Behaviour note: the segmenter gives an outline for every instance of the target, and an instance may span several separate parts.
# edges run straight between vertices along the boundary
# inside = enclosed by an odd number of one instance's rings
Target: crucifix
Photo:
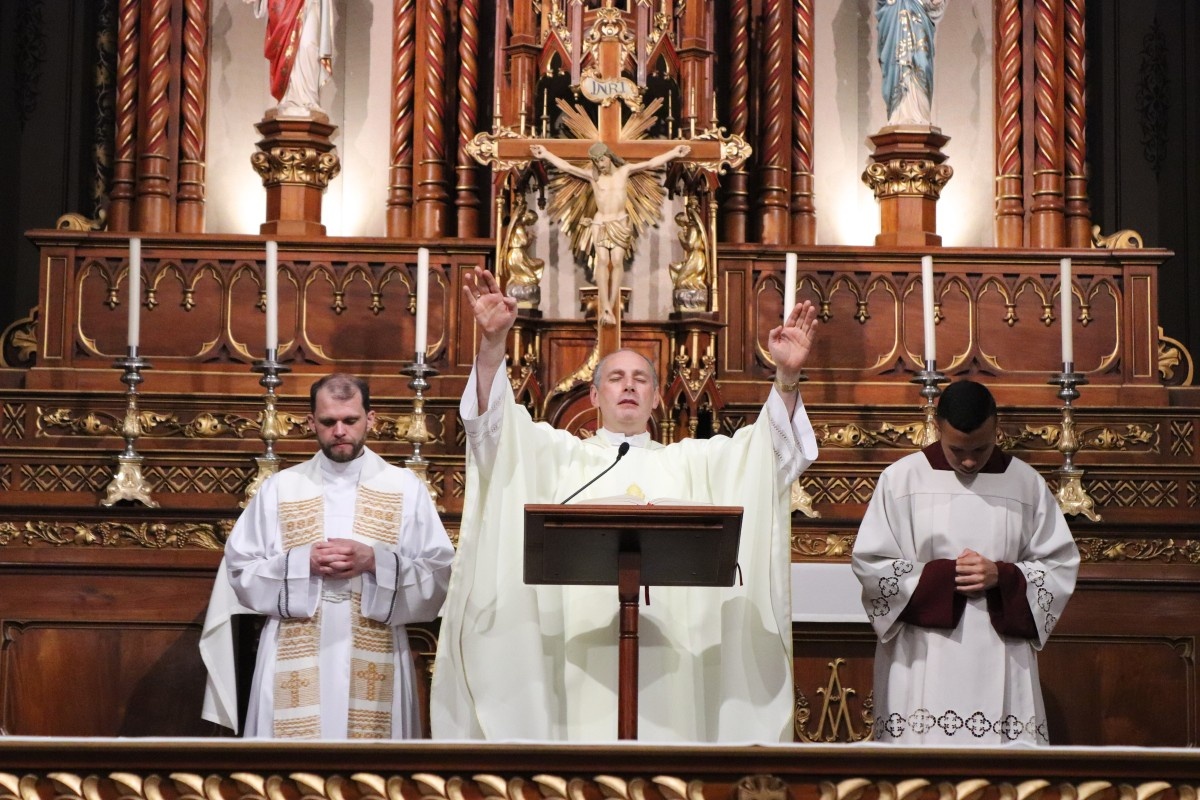
[[[683,162],[714,177],[726,168],[741,166],[751,151],[743,139],[714,127],[697,133],[694,93],[690,95],[684,118],[691,124],[677,139],[643,139],[654,125],[662,100],[642,105],[642,88],[625,75],[624,66],[635,62],[640,44],[629,31],[625,13],[613,7],[613,0],[605,0],[604,6],[584,13],[592,26],[572,50],[580,69],[577,91],[598,106],[595,123],[584,108],[557,100],[563,124],[576,138],[538,138],[534,126],[526,136],[524,108],[519,131],[501,125],[497,117],[492,133],[479,133],[467,148],[472,157],[498,171],[526,169],[531,158],[543,159],[560,171],[551,183],[554,193],[548,213],[559,221],[577,255],[586,255],[591,261],[597,284],[598,351],[601,356],[620,347],[620,286],[625,258],[631,253],[640,228],[658,221],[665,192],[652,171],[671,161]],[[632,114],[623,120],[626,107]]]

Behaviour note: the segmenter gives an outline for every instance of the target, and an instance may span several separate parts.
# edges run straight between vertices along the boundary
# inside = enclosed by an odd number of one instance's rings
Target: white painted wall
[[[871,150],[867,137],[877,132],[886,121],[875,35],[874,0],[817,0],[815,7],[815,104],[814,183],[818,244],[872,245],[879,228],[878,207],[871,191],[860,179]],[[936,33],[933,123],[951,138],[945,149],[955,173],[938,203],[938,229],[946,246],[993,246],[994,240],[992,217],[994,180],[993,105],[993,20],[990,0],[947,0],[947,8]]]

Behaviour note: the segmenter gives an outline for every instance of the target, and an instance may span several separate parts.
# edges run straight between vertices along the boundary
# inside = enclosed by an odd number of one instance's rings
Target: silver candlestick
[[[935,402],[941,393],[940,384],[949,382],[945,375],[938,371],[936,367],[936,360],[926,359],[924,368],[911,379],[910,383],[923,385],[920,394],[925,401],[923,408],[924,416],[920,440],[918,444],[921,449],[940,440],[935,420],[936,416],[936,409]]]
[[[1095,511],[1095,502],[1081,485],[1084,470],[1074,465],[1074,454],[1080,449],[1075,427],[1073,401],[1080,396],[1076,387],[1086,385],[1089,380],[1082,374],[1074,371],[1072,362],[1064,362],[1062,372],[1055,374],[1047,383],[1060,386],[1057,396],[1063,401],[1061,433],[1057,448],[1063,456],[1063,466],[1058,470],[1059,486],[1056,498],[1064,515],[1082,515],[1093,521],[1098,521],[1102,518]]]
[[[405,465],[422,479],[438,511],[445,510],[438,501],[438,494],[431,483],[428,472],[429,461],[421,455],[421,446],[432,439],[427,429],[424,412],[424,393],[430,386],[427,378],[437,375],[439,371],[426,363],[425,353],[417,352],[414,358],[414,362],[401,370],[401,374],[410,376],[408,387],[414,391],[413,410],[404,438],[413,445],[413,455],[405,460]]]
[[[138,502],[152,508],[158,507],[158,503],[151,498],[149,486],[140,470],[144,458],[136,452],[135,443],[141,433],[140,416],[138,405],[138,385],[144,380],[140,371],[151,368],[150,363],[138,355],[136,347],[129,347],[127,356],[114,362],[114,368],[124,370],[120,381],[126,385],[126,408],[120,432],[126,441],[124,451],[117,457],[118,467],[106,488],[105,497],[100,501],[101,505],[109,507],[122,500]]]
[[[265,480],[278,471],[280,459],[274,451],[274,443],[279,437],[279,430],[276,407],[277,396],[276,391],[282,383],[281,375],[290,372],[290,368],[277,360],[277,348],[266,349],[265,359],[254,362],[251,371],[263,374],[259,382],[266,391],[264,398],[264,408],[260,429],[260,437],[264,444],[264,455],[255,457],[257,472],[246,488],[244,499],[240,505],[244,508],[258,491]]]

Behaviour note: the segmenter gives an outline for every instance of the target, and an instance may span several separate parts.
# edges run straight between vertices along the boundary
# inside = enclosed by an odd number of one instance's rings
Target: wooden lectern
[[[527,584],[616,585],[618,589],[620,629],[618,691],[618,739],[636,739],[638,719],[638,638],[639,592],[641,586],[697,586],[728,587],[734,584],[743,511],[741,507],[701,505],[525,505],[525,554],[524,579]]]

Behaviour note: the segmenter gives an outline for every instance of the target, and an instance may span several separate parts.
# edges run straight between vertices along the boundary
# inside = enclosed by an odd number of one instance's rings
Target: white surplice
[[[878,636],[874,670],[875,740],[882,742],[945,745],[1049,744],[1036,658],[1073,592],[1079,560],[1073,537],[1053,495],[1034,469],[1014,457],[1001,472],[963,476],[948,468],[935,469],[925,451],[904,457],[883,471],[859,530],[851,563],[861,583],[863,604]],[[967,547],[989,559],[1014,565],[1024,581],[1024,602],[1028,603],[1030,638],[1000,634],[994,627],[986,596],[967,597],[957,624],[951,628],[922,627],[900,619],[931,561],[957,558]],[[954,595],[950,570],[950,584],[942,587],[944,595]],[[998,604],[1000,587],[991,591],[993,604]]]
[[[225,567],[238,602],[247,610],[268,616],[261,638],[249,703],[245,735],[252,738],[272,736],[277,635],[281,616],[309,618],[321,608],[320,659],[321,738],[346,738],[350,677],[351,591],[362,591],[362,616],[393,626],[395,650],[392,713],[392,737],[407,738],[421,735],[414,669],[404,624],[433,620],[444,598],[454,551],[424,483],[410,471],[391,466],[367,448],[359,458],[347,463],[332,462],[319,452],[310,460],[267,479],[239,519],[226,545]],[[278,525],[278,507],[283,481],[308,482],[323,501],[325,538],[354,538],[374,546],[377,571],[353,579],[327,580],[310,573],[311,544],[283,551]],[[402,524],[395,547],[359,537],[353,531],[358,485],[385,487],[403,493]],[[228,711],[218,719],[228,725]]]
[[[614,462],[622,436],[605,431],[587,440],[534,421],[515,400],[503,368],[492,385],[486,413],[478,414],[475,373],[464,392],[460,413],[468,439],[467,484],[459,546],[443,619],[431,699],[432,732],[435,738],[603,741],[616,739],[618,654],[617,589],[611,586],[530,586],[523,583],[523,508],[526,503],[559,503]],[[789,420],[783,400],[773,391],[756,423],[729,437],[685,441],[664,447],[644,434],[630,438],[632,447],[616,466],[571,502],[624,494],[634,486],[647,498],[665,497],[745,507],[738,559],[745,583],[731,588],[654,587],[639,612],[639,739],[646,741],[791,741],[793,703],[790,612],[790,485],[817,456],[815,436],[801,403]]]

